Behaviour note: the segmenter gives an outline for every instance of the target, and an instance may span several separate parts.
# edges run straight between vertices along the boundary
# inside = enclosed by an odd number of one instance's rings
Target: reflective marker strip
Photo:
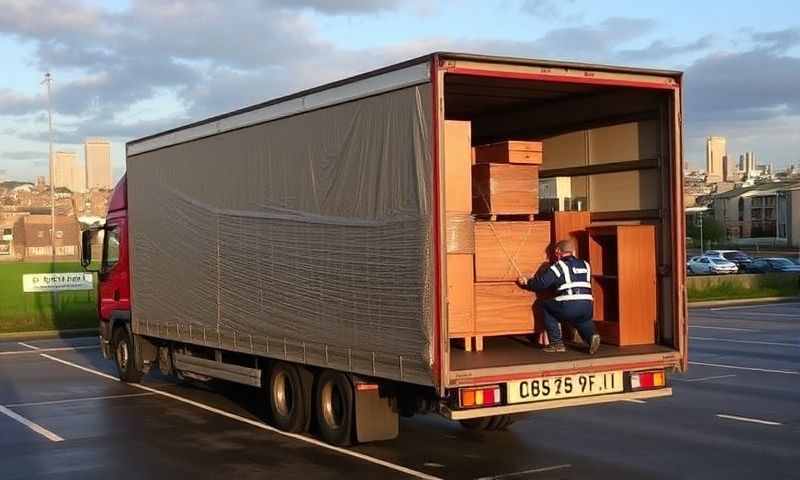
[[[55,442],[62,442],[64,439],[34,422],[31,421],[17,414],[4,406],[0,406],[0,413],[4,414],[10,418],[22,424],[31,430],[43,436],[49,440]]]

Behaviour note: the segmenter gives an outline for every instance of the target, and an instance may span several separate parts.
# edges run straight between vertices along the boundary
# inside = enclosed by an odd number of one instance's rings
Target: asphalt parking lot
[[[506,432],[473,433],[434,415],[402,420],[399,439],[341,449],[322,444],[311,437],[286,435],[259,422],[257,396],[249,388],[233,386],[215,390],[154,375],[147,376],[142,387],[117,382],[112,362],[103,360],[94,338],[63,339],[0,343],[0,479],[9,479],[231,478],[496,478],[507,479],[702,478],[800,478],[800,302],[690,310],[690,371],[671,378],[674,397],[543,412],[515,424]]]

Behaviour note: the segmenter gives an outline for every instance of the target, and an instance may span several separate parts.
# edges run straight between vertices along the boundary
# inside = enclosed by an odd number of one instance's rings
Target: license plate
[[[587,374],[577,374],[507,382],[507,403],[519,403],[561,399],[614,393],[623,391],[623,373],[619,371]]]

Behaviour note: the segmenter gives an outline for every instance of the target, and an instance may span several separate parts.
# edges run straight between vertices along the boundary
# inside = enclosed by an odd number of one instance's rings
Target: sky
[[[753,150],[761,161],[780,167],[800,162],[800,16],[791,1],[685,1],[671,2],[552,0],[217,0],[0,0],[0,178],[26,180],[47,174],[47,103],[42,79],[46,70],[52,73],[56,149],[81,151],[85,137],[105,137],[113,142],[112,159],[115,178],[124,171],[124,143],[128,140],[438,50],[445,50],[684,70],[685,158],[691,168],[705,167],[705,136],[727,136],[729,156]]]

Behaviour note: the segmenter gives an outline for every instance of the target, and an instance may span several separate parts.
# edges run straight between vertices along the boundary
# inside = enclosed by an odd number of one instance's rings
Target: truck
[[[91,268],[91,243],[102,229],[102,256],[98,272],[99,329],[103,355],[115,361],[120,380],[138,383],[151,368],[198,381],[217,379],[247,385],[263,396],[267,422],[287,432],[312,432],[335,446],[397,437],[400,416],[438,414],[472,429],[503,430],[518,418],[544,410],[672,395],[668,374],[687,368],[687,333],[682,161],[682,72],[545,60],[438,52],[128,142],[126,146],[126,172],[112,192],[105,225],[83,233],[83,265]],[[445,175],[448,144],[442,126],[449,120],[470,121],[472,145],[524,139],[545,142],[541,178],[569,178],[571,206],[589,213],[592,225],[651,225],[656,243],[644,246],[654,259],[652,343],[628,346],[604,345],[595,357],[574,349],[549,355],[522,341],[490,342],[480,353],[462,350],[448,335],[447,220],[444,203],[448,190],[461,188]]]

